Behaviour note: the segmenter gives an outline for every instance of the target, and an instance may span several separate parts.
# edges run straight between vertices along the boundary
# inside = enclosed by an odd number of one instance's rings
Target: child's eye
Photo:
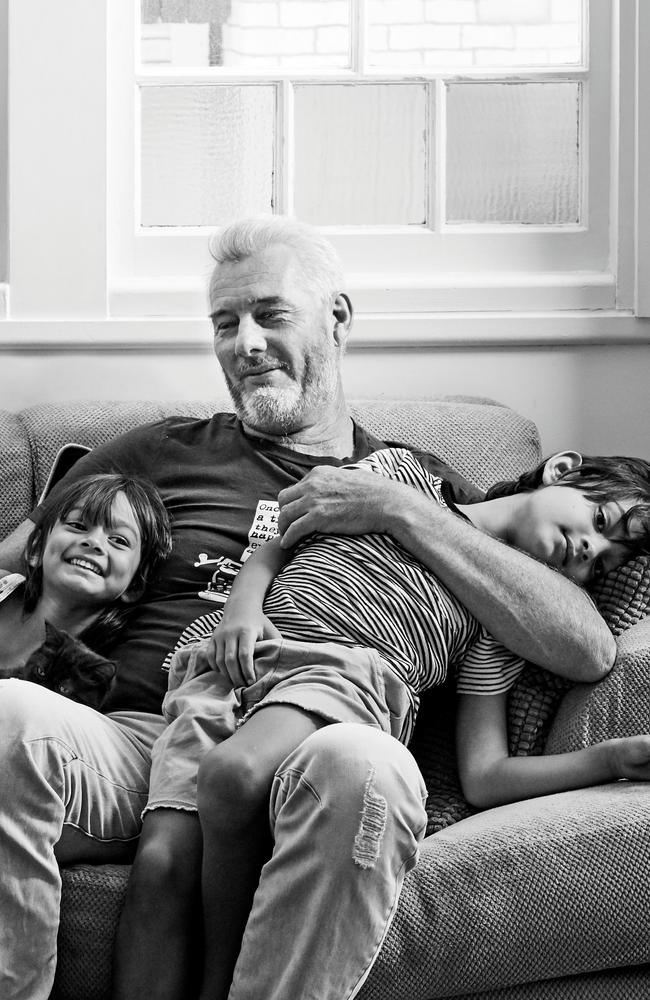
[[[597,531],[602,533],[606,529],[607,525],[607,516],[605,511],[603,507],[599,506],[596,510],[595,515],[595,526]]]
[[[110,539],[112,543],[124,547],[131,547],[131,543],[129,539],[123,536],[119,535],[111,535]]]
[[[66,525],[71,528],[75,530],[81,530],[81,531],[85,530],[85,526],[84,522],[73,519],[66,520]]]
[[[604,576],[605,572],[605,568],[602,559],[598,556],[594,561],[592,565],[592,571],[591,575],[592,581],[597,581]]]

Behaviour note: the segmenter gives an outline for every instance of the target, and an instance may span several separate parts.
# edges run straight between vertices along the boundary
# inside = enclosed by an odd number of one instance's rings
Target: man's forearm
[[[470,524],[431,503],[425,496],[415,493],[406,502],[390,503],[383,510],[385,529],[422,563],[432,570],[490,632],[496,638],[515,653],[555,673],[576,681],[595,681],[605,675],[613,664],[616,650],[613,636],[586,593],[554,570],[475,528]]]

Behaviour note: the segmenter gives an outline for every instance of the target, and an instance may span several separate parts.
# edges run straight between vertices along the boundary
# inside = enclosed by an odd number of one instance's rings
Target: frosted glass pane
[[[350,66],[350,0],[214,0],[141,0],[141,61],[143,65],[198,67],[221,66],[260,70],[272,68],[286,70],[296,69],[343,68]]]
[[[427,68],[462,69],[469,67],[498,67],[575,66],[582,62],[583,8],[581,0],[367,0],[367,52],[369,65],[413,72]]]
[[[223,224],[238,216],[272,211],[273,139],[275,108],[275,94],[273,86],[246,86],[195,86],[143,87],[141,93],[141,225],[146,226],[183,226]]]
[[[451,222],[480,222],[544,224],[566,224],[579,222],[579,125],[580,85],[575,83],[451,84],[447,91],[447,220]]]
[[[297,86],[295,92],[295,211],[298,216],[317,224],[422,224],[426,217],[425,176],[426,160],[426,90],[424,85],[309,85]]]

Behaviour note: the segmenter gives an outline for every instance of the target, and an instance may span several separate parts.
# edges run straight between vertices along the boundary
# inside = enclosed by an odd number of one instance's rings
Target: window
[[[244,213],[287,211],[324,227],[341,250],[359,307],[370,311],[614,308],[617,297],[610,242],[611,50],[612,7],[605,0],[415,0],[142,0],[136,22],[125,10],[114,18],[114,76],[130,77],[131,117],[118,131],[115,165],[129,207],[120,221],[120,253],[115,261],[116,307],[135,279],[173,278],[186,286],[208,266],[205,249],[208,230]],[[129,256],[135,262],[130,276],[120,265]]]
[[[647,140],[635,147],[636,45],[647,47],[649,30],[643,4],[605,0],[120,0],[54,5],[46,0],[10,0],[9,130],[11,312],[13,317],[103,319],[204,318],[204,279],[211,267],[206,242],[212,226],[240,214],[265,210],[294,212],[322,226],[342,253],[357,308],[357,335],[379,343],[423,344],[443,336],[464,343],[531,328],[543,339],[563,312],[603,319],[633,307],[646,226],[635,197],[635,155],[646,156]],[[165,343],[165,326],[153,323],[136,327]],[[646,93],[639,88],[641,124]]]

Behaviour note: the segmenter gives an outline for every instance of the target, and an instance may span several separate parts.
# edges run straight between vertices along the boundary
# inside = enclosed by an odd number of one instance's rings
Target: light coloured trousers
[[[55,972],[61,888],[61,878],[53,849],[68,827],[92,838],[87,844],[98,861],[106,848],[114,861],[121,841],[125,847],[139,836],[141,811],[146,803],[152,744],[165,727],[163,718],[143,713],[118,713],[107,717],[26,680],[0,680],[0,997],[4,1000],[48,1000]]]
[[[425,831],[424,786],[417,765],[406,748],[385,733],[357,724],[337,724],[317,731],[288,757],[278,771],[271,793],[270,818],[276,847],[263,871],[244,937],[230,995],[233,1000],[337,1000],[355,996],[366,977],[392,920],[404,875],[416,862],[419,842]],[[0,680],[0,996],[4,1000],[47,1000],[54,977],[61,883],[53,848],[68,825],[101,843],[127,842],[138,836],[141,811],[146,801],[151,745],[164,726],[163,719],[133,712],[103,716],[27,681]]]
[[[418,845],[427,825],[424,804],[426,790],[413,756],[395,738],[379,730],[355,723],[339,723],[317,730],[286,758],[276,775],[271,792],[270,817],[275,842],[272,856],[263,869],[234,973],[228,1000],[349,1000],[356,995],[368,975],[395,913],[404,874],[416,864]]]

